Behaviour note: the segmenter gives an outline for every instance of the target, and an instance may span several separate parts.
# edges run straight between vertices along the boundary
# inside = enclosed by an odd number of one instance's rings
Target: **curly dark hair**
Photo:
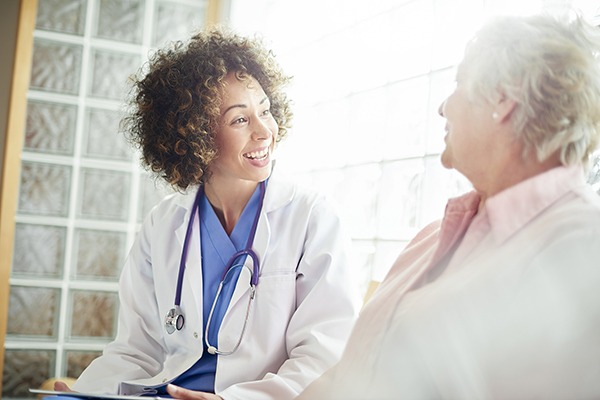
[[[208,178],[208,166],[217,154],[214,136],[217,131],[221,100],[220,95],[226,75],[230,72],[243,72],[255,78],[260,84],[271,102],[271,112],[279,128],[277,142],[285,137],[291,124],[292,113],[287,95],[282,90],[291,78],[283,73],[272,52],[266,49],[260,39],[244,37],[222,28],[213,28],[196,34],[187,42],[177,41],[164,49],[158,50],[133,78],[133,85],[129,103],[130,110],[120,123],[128,140],[141,150],[141,160],[143,165],[163,178],[176,189],[184,190],[191,185],[199,185]]]

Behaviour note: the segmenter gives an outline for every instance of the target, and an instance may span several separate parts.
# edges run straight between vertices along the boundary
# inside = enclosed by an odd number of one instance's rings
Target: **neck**
[[[481,201],[479,207],[479,211],[483,208],[487,199],[507,189],[535,176],[562,165],[558,156],[552,156],[542,162],[537,161],[534,155],[532,154],[519,162],[512,163],[502,170],[500,174],[486,176],[485,182],[475,187],[481,197]]]
[[[204,184],[204,192],[226,232],[230,235],[237,223],[246,205],[257,186],[257,182],[249,181],[244,181],[240,185],[239,181],[236,185],[230,185],[220,184],[210,181]]]

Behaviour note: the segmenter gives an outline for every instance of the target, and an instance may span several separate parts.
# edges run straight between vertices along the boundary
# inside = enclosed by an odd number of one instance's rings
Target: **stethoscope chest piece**
[[[175,306],[174,308],[170,309],[165,319],[165,328],[169,335],[175,332],[175,330],[182,330],[184,323],[184,317],[179,306]]]

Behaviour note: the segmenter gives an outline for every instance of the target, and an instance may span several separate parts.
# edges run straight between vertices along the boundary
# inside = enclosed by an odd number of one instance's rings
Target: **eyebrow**
[[[235,104],[230,106],[220,115],[225,116],[231,109],[238,108],[247,108],[247,105],[245,104]],[[259,103],[259,105],[261,105],[267,101],[269,97],[265,96]]]

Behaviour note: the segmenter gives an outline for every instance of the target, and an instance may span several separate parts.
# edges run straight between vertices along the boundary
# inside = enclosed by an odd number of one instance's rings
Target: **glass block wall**
[[[184,38],[205,24],[207,0],[39,0],[35,32],[30,88],[27,97],[26,127],[15,234],[2,391],[2,399],[30,398],[28,387],[37,387],[47,378],[57,376],[77,376],[115,335],[118,307],[117,282],[122,264],[143,217],[169,189],[159,185],[138,167],[139,155],[134,153],[118,131],[118,125],[128,87],[127,78],[139,68],[153,49],[171,40]]]
[[[364,279],[364,289],[370,280],[381,281],[399,253],[416,232],[426,224],[442,216],[447,198],[468,191],[471,186],[456,172],[445,170],[438,160],[444,145],[444,120],[437,113],[438,107],[454,87],[455,64],[460,60],[466,42],[485,19],[496,14],[526,14],[539,11],[562,12],[569,7],[577,8],[589,16],[600,15],[600,9],[597,0],[373,0],[308,0],[298,1],[276,0],[232,0],[231,23],[238,31],[263,36],[273,49],[287,73],[295,77],[290,93],[295,113],[294,129],[278,150],[278,166],[305,183],[320,189],[336,203],[353,240],[357,267]]]

